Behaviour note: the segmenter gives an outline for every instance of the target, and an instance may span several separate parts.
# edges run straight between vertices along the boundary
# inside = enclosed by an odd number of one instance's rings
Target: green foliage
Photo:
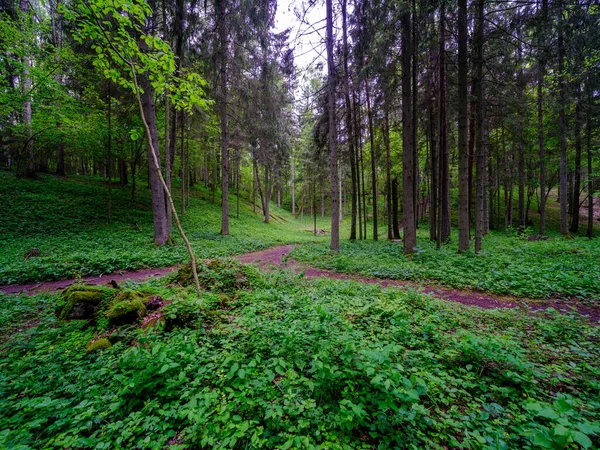
[[[90,341],[91,342],[86,345],[86,354],[92,353],[98,350],[101,350],[106,349],[111,347],[112,345],[108,339],[106,338],[101,338],[96,340]]]
[[[146,314],[146,309],[144,303],[139,299],[130,300],[118,301],[111,305],[106,314],[110,321],[118,323],[130,323],[142,317]]]
[[[199,301],[190,289],[174,288],[162,295],[175,300],[163,309],[165,317],[187,317],[188,325],[142,332],[125,327],[128,338],[108,348],[85,355],[85,348],[94,332],[77,321],[58,322],[48,312],[37,327],[17,332],[0,350],[0,447],[89,448],[165,448],[171,443],[176,448],[476,448],[512,449],[598,447],[600,352],[598,330],[579,318],[550,313],[545,317],[528,315],[516,310],[480,310],[435,300],[412,290],[382,290],[376,286],[330,280],[309,281],[282,271],[266,276],[253,290],[239,290],[232,296],[206,292]],[[8,306],[23,310],[18,302],[8,297]]]
[[[200,284],[203,289],[227,294],[231,294],[241,289],[250,289],[252,285],[252,281],[258,280],[258,273],[253,267],[244,265],[232,259],[223,260],[217,259],[213,259],[201,263],[197,265],[197,271]],[[185,287],[190,286],[194,283],[191,265],[187,264],[180,267],[174,281]]]
[[[79,25],[73,37],[80,43],[89,40],[96,54],[94,65],[109,79],[136,94],[140,92],[138,76],[143,75],[147,76],[153,88],[159,93],[168,92],[171,96],[175,107],[191,112],[194,106],[205,108],[212,103],[204,98],[205,81],[198,73],[188,72],[186,78],[175,76],[175,56],[169,44],[157,36],[146,32],[147,17],[152,14],[152,10],[145,0],[94,0],[76,4],[73,10],[63,9],[66,17]]]
[[[342,243],[340,254],[331,254],[326,244],[298,247],[290,254],[292,258],[335,271],[355,273],[374,277],[418,281],[436,281],[455,288],[471,288],[494,293],[533,298],[546,298],[554,296],[586,298],[600,298],[600,262],[597,257],[600,250],[600,241],[581,238],[566,241],[555,235],[546,241],[524,241],[515,236],[492,232],[485,240],[484,251],[480,256],[472,253],[457,254],[455,246],[451,245],[436,249],[435,244],[426,242],[423,234],[417,253],[409,259],[404,256],[401,243],[362,241]]]
[[[99,286],[91,286],[79,284],[74,284],[61,292],[61,294],[56,304],[55,312],[58,318],[62,320],[71,319],[93,319],[95,314],[102,302],[106,302],[114,297],[115,293],[113,289],[106,288]]]
[[[106,183],[98,178],[75,176],[64,179],[42,174],[38,180],[21,179],[8,172],[0,171],[0,200],[5,207],[0,217],[0,284],[6,284],[53,280],[111,273],[116,271],[169,266],[187,261],[187,253],[182,241],[176,240],[175,244],[159,247],[154,246],[150,195],[139,179],[139,198],[133,203],[127,190],[113,189],[113,219],[110,223],[106,216],[108,195]],[[328,236],[315,236],[307,231],[313,228],[309,217],[304,222],[295,219],[287,212],[271,205],[271,209],[281,219],[265,224],[260,215],[253,213],[251,205],[240,199],[240,216],[230,216],[231,236],[226,237],[219,234],[221,211],[219,206],[206,200],[209,196],[205,189],[195,188],[192,192],[191,203],[182,221],[198,259],[221,257],[257,250],[280,244],[327,241]],[[25,252],[34,247],[39,249],[42,257],[23,259]],[[234,206],[236,199],[232,195],[229,203]]]

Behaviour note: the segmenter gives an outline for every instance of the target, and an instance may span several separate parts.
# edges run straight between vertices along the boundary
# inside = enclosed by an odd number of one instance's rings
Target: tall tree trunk
[[[459,175],[458,210],[458,252],[461,253],[470,250],[469,233],[470,229],[469,214],[469,158],[467,137],[468,117],[468,55],[467,44],[468,38],[467,15],[467,0],[458,0],[458,153]]]
[[[170,152],[171,150],[169,141],[170,135],[170,130],[169,126],[170,120],[170,106],[169,97],[170,93],[168,89],[165,92],[165,138],[165,181],[170,192],[172,188],[171,177],[171,159]],[[162,15],[163,35],[163,39],[165,42],[169,42],[168,35],[166,7],[166,0],[162,0]],[[167,201],[165,201],[166,206],[167,224],[169,230],[172,230],[172,215]],[[168,82],[168,75],[165,80]]]
[[[23,109],[23,122],[27,130],[27,138],[25,149],[26,150],[27,164],[25,168],[24,175],[31,178],[37,176],[37,167],[35,157],[33,141],[32,116],[31,99],[32,81],[30,77],[30,70],[32,63],[30,56],[24,56],[23,79],[23,92],[24,96]],[[29,12],[29,2],[26,0],[20,0],[20,8],[25,20],[29,20],[27,16]]]
[[[567,155],[566,128],[565,105],[566,99],[564,66],[563,17],[562,5],[559,11],[558,60],[559,101],[559,135],[560,151],[559,180],[560,226],[560,231],[562,235],[568,235],[568,229],[567,179]]]
[[[548,0],[542,0],[541,18],[538,31],[538,42],[540,55],[538,59],[537,100],[538,141],[539,142],[540,174],[540,201],[539,205],[540,221],[540,235],[544,235],[546,231],[546,171],[545,142],[543,120],[543,84],[545,73],[545,57],[543,45],[545,45],[544,40],[545,31],[547,24],[547,19]]]
[[[358,204],[358,178],[356,162],[355,141],[353,130],[352,109],[350,99],[350,76],[348,66],[348,49],[347,26],[347,0],[342,0],[342,18],[343,40],[344,76],[344,93],[346,116],[346,122],[348,149],[350,157],[351,173],[351,215],[350,240],[356,240],[357,235],[356,230],[357,226]]]
[[[412,32],[412,120],[413,124],[412,129],[413,166],[413,200],[414,212],[415,228],[418,228],[419,216],[418,200],[419,188],[419,165],[418,125],[418,112],[417,108],[418,102],[418,36],[417,31],[418,27],[417,8],[416,0],[412,0],[412,11],[413,15]]]
[[[450,184],[449,167],[447,119],[446,114],[446,84],[445,61],[445,9],[443,5],[440,8],[439,39],[439,108],[440,113],[439,122],[439,135],[440,195],[439,194],[440,210],[439,227],[437,239],[437,246],[440,247],[442,242],[447,242],[450,236],[451,229],[450,216]]]
[[[365,79],[365,88],[367,108],[369,132],[370,138],[371,160],[372,186],[372,190],[373,222],[373,240],[378,241],[378,227],[377,194],[377,181],[376,170],[375,151],[374,134],[373,113],[371,108],[369,84],[367,79]]]
[[[331,229],[331,250],[335,252],[339,252],[339,218],[338,195],[337,150],[337,139],[336,135],[337,129],[335,113],[335,76],[333,30],[333,13],[332,0],[326,0],[326,32],[328,79],[328,118],[329,128],[328,136],[330,159],[330,173],[331,195],[332,210]]]
[[[182,215],[185,214],[186,204],[186,184],[188,177],[186,177],[186,157],[184,136],[186,120],[185,113],[184,111],[181,111],[181,133],[180,137],[181,145],[181,199],[181,209]]]
[[[168,240],[170,235],[167,222],[165,198],[165,193],[160,178],[160,160],[155,106],[154,99],[154,90],[147,77],[144,75],[140,77],[140,86],[143,91],[141,100],[142,102],[143,114],[148,125],[151,142],[147,142],[147,149],[149,173],[149,186],[151,193],[154,224],[154,241],[159,246],[165,244]],[[153,148],[158,159],[154,157]]]
[[[220,45],[220,108],[221,130],[221,157],[222,171],[221,176],[222,200],[221,235],[229,235],[229,169],[229,144],[227,111],[228,93],[227,79],[228,49],[228,34],[226,21],[227,11],[227,7],[226,0],[218,0],[218,15],[219,13],[218,25]]]
[[[416,231],[414,215],[414,165],[413,126],[411,83],[411,57],[412,53],[411,24],[411,15],[408,9],[402,13],[401,20],[402,30],[401,34],[402,46],[402,107],[403,149],[403,217],[404,239],[404,254],[410,254],[414,253],[416,246]]]
[[[394,240],[392,222],[392,197],[391,174],[390,138],[389,132],[389,114],[387,104],[384,108],[384,140],[386,151],[386,200],[387,214],[388,236],[388,240]]]
[[[292,214],[295,218],[296,213],[296,209],[295,188],[295,157],[293,153],[292,152],[291,159],[291,184],[292,206]]]
[[[484,8],[484,0],[477,0],[476,7],[476,22],[474,34],[475,73],[474,88],[474,95],[476,99],[476,190],[475,219],[476,236],[475,237],[475,252],[480,253],[482,249],[482,241],[484,233],[484,199],[485,195],[484,188],[485,155],[484,142],[485,131],[484,126],[483,70]]]
[[[588,193],[588,211],[587,232],[586,234],[588,238],[594,238],[594,185],[593,180],[594,178],[592,160],[593,155],[592,150],[592,115],[591,111],[592,103],[592,94],[591,81],[589,75],[586,84],[587,97],[586,120],[586,139],[587,155]]]
[[[439,173],[438,164],[438,148],[436,138],[437,119],[435,113],[437,109],[435,105],[435,84],[433,74],[433,70],[434,62],[432,62],[432,73],[429,85],[429,126],[430,144],[429,148],[430,164],[430,200],[429,227],[430,241],[437,242],[438,230],[437,232],[438,214],[438,195],[439,191],[438,187],[439,183],[438,177]]]
[[[392,182],[392,210],[393,232],[393,239],[400,239],[399,223],[398,208],[399,206],[398,187],[399,182],[397,177],[395,177]]]
[[[519,136],[518,151],[518,203],[519,225],[519,232],[523,232],[527,225],[525,222],[525,157],[524,152],[523,135]]]
[[[582,148],[581,135],[581,86],[579,82],[576,91],[575,120],[575,164],[574,181],[572,202],[573,208],[572,220],[570,228],[570,232],[577,233],[579,229],[579,225],[580,213],[579,215],[580,203],[581,175],[581,152]]]

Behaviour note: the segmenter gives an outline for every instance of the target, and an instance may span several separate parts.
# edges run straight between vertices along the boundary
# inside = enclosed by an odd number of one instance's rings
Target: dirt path
[[[177,270],[177,266],[163,268],[145,269],[137,271],[118,271],[112,274],[107,275],[83,277],[79,280],[73,279],[34,283],[24,284],[16,284],[4,286],[0,286],[0,292],[7,294],[15,294],[22,293],[32,295],[42,292],[50,292],[63,289],[78,281],[94,285],[108,285],[112,282],[120,283],[126,280],[137,281],[143,281],[149,278],[160,277]]]
[[[378,284],[382,287],[409,287],[419,289],[423,292],[445,300],[486,309],[499,308],[513,308],[522,307],[529,308],[532,312],[544,310],[551,307],[563,313],[572,313],[574,308],[578,313],[589,316],[590,322],[596,323],[600,322],[600,309],[591,308],[575,300],[531,300],[497,295],[469,290],[458,290],[431,283],[418,283],[407,281],[373,278],[339,273],[328,270],[315,268],[291,259],[287,255],[295,246],[285,245],[237,256],[234,258],[243,263],[259,265],[267,270],[275,268],[291,269],[297,272],[304,272],[306,278],[326,278],[342,280],[352,280],[372,284]],[[126,280],[143,281],[149,278],[164,276],[178,269],[174,266],[165,268],[147,269],[130,272],[123,271],[108,275],[83,278],[81,281],[90,284],[109,284],[113,281],[120,283]],[[0,292],[8,294],[24,293],[30,295],[62,289],[72,284],[78,280],[65,280],[18,285],[0,286]]]
[[[590,322],[596,323],[600,322],[600,310],[582,304],[575,299],[569,300],[556,299],[552,300],[535,300],[497,295],[469,290],[460,290],[430,283],[425,284],[391,279],[370,278],[358,275],[350,275],[312,267],[291,259],[286,256],[294,248],[293,244],[250,253],[236,257],[240,262],[257,264],[266,269],[273,267],[288,269],[292,269],[297,272],[304,272],[306,278],[326,278],[344,280],[352,280],[372,284],[378,284],[382,287],[411,287],[445,300],[485,309],[502,308],[514,308],[521,307],[528,308],[531,312],[542,311],[551,307],[563,313],[572,313],[574,309],[581,314],[589,317]]]

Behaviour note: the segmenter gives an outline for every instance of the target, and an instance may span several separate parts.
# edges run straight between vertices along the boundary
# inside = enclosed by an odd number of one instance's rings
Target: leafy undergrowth
[[[600,252],[600,241],[585,238],[565,239],[555,236],[545,241],[530,241],[502,233],[492,233],[484,241],[484,250],[480,256],[473,253],[456,254],[456,244],[444,246],[439,250],[421,234],[417,253],[410,258],[404,257],[402,243],[394,243],[383,240],[378,242],[368,241],[342,242],[340,254],[330,254],[327,244],[307,245],[295,248],[290,256],[295,259],[338,272],[355,273],[375,277],[418,281],[433,280],[455,288],[471,288],[503,295],[503,294],[532,298],[569,297],[600,299],[600,261],[597,256]],[[453,233],[453,243],[457,238]]]
[[[135,203],[130,200],[130,189],[113,188],[113,219],[110,223],[107,218],[108,191],[106,182],[99,178],[78,176],[65,178],[43,175],[38,180],[16,179],[13,173],[0,171],[0,202],[4,205],[0,220],[0,285],[73,278],[110,273],[117,270],[134,270],[142,268],[171,266],[188,260],[187,252],[180,237],[174,232],[175,245],[167,245],[157,249],[153,242],[153,229],[150,197],[146,186],[138,180],[138,194]],[[236,218],[236,198],[232,195],[230,221],[231,236],[220,236],[220,204],[209,202],[210,196],[203,187],[194,187],[191,202],[183,219],[183,226],[199,259],[227,256],[265,248],[279,244],[310,242],[328,239],[307,232],[311,227],[310,217],[303,222],[295,219],[286,211],[271,205],[273,216],[270,224],[263,223],[259,208],[256,215],[244,199],[240,199],[240,215]],[[26,257],[30,249],[38,249],[34,257]]]
[[[532,316],[517,310],[482,311],[439,301],[410,290],[381,290],[377,286],[330,280],[310,280],[284,272],[244,275],[249,282],[232,283],[235,267],[228,263],[203,266],[210,269],[203,281],[208,292],[198,301],[193,290],[155,280],[140,287],[132,284],[122,287],[140,290],[170,301],[162,310],[164,321],[144,330],[137,324],[121,326],[108,335],[106,325],[78,320],[57,321],[53,307],[59,295],[46,295],[25,300],[15,296],[4,296],[0,317],[2,327],[22,314],[36,318],[36,325],[12,331],[0,351],[0,447],[5,448],[338,448],[484,448],[505,449],[598,447],[600,411],[600,332],[577,316],[564,316],[551,311]]]

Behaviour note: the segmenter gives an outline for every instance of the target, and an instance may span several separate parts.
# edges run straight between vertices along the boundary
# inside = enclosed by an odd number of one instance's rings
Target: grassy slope
[[[13,173],[0,171],[0,202],[3,206],[3,212],[0,216],[0,285],[22,282],[41,281],[112,272],[119,269],[132,270],[147,267],[169,266],[187,260],[187,253],[181,239],[175,234],[176,245],[157,248],[153,243],[152,215],[149,194],[143,185],[139,185],[137,202],[131,202],[129,189],[114,187],[113,222],[109,223],[106,216],[108,195],[107,184],[97,178],[72,176],[65,180],[51,176],[43,176],[38,180],[16,179]],[[264,223],[260,214],[253,214],[251,205],[241,199],[239,219],[235,217],[235,197],[231,196],[230,237],[220,236],[220,206],[203,199],[207,197],[206,191],[195,189],[187,213],[183,219],[183,226],[198,257],[204,258],[236,254],[285,243],[313,242],[328,239],[310,234],[312,225],[308,217],[303,221],[294,219],[289,213],[272,205],[271,210],[276,216],[269,225]],[[41,250],[41,257],[24,260],[24,255],[31,247]]]
[[[583,299],[600,300],[600,239],[591,240],[585,237],[587,223],[585,218],[580,222],[580,233],[572,239],[563,239],[557,231],[559,227],[559,209],[552,195],[547,205],[548,241],[527,241],[527,235],[536,233],[539,219],[534,202],[531,207],[530,216],[535,224],[528,228],[523,237],[518,236],[515,230],[491,232],[484,240],[482,255],[474,255],[471,251],[462,255],[457,254],[457,234],[454,222],[451,243],[438,250],[429,240],[427,224],[423,223],[418,231],[418,251],[411,259],[404,258],[402,243],[386,242],[387,228],[382,226],[379,230],[380,241],[342,242],[340,255],[331,255],[326,244],[310,245],[295,249],[290,256],[298,260],[308,262],[322,268],[377,277],[421,281],[433,281],[457,288],[473,288],[498,294],[532,298],[565,297],[577,297]],[[372,229],[369,223],[368,236],[372,239]],[[452,211],[456,213],[456,204]]]
[[[4,297],[0,326],[15,333],[0,348],[0,448],[167,448],[275,448],[340,449],[363,448],[479,448],[512,449],[593,447],[599,445],[599,364],[598,330],[579,318],[553,314],[536,317],[514,310],[486,311],[438,301],[414,292],[332,280],[306,281],[280,272],[254,279],[252,290],[239,291],[223,306],[222,296],[206,295],[198,303],[190,289],[164,288],[157,279],[144,287],[174,301],[175,309],[195,318],[183,329],[145,333],[128,327],[119,331],[120,341],[111,348],[85,356],[85,343],[99,332],[79,321],[58,322],[51,313],[57,294],[46,294],[36,297]]]

